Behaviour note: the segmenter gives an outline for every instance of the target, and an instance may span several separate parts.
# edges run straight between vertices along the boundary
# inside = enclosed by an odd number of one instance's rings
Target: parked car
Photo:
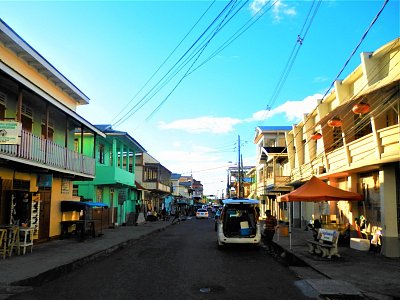
[[[209,214],[207,209],[205,209],[201,208],[203,209],[198,209],[196,212],[196,219],[204,218],[208,219],[209,218]]]
[[[248,199],[234,198],[232,199],[226,199],[222,201],[224,205],[222,209],[221,216],[218,218],[216,226],[217,236],[217,244],[219,249],[223,248],[224,245],[231,244],[248,244],[256,246],[260,246],[261,238],[261,228],[260,223],[257,217],[256,207],[258,203],[258,200]]]

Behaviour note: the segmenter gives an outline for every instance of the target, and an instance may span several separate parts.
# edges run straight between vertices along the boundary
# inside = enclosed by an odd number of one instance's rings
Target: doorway
[[[50,228],[50,220],[51,198],[51,189],[42,187],[37,191],[39,192],[41,201],[40,205],[39,224],[39,235],[38,240],[41,241],[45,241],[49,240]]]

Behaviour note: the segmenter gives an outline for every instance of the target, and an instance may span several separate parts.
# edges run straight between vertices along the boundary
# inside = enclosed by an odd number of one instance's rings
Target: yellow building
[[[382,253],[389,257],[400,257],[400,199],[400,119],[399,115],[400,105],[400,39],[398,38],[373,52],[361,53],[361,63],[346,79],[336,81],[331,92],[319,102],[316,108],[304,117],[301,123],[294,125],[292,130],[286,134],[286,141],[292,182],[304,182],[314,175],[329,182],[329,184],[345,190],[356,192],[364,195],[364,201],[357,203],[331,202],[327,208],[316,207],[321,204],[303,204],[295,209],[294,218],[310,219],[312,214],[322,214],[331,215],[342,223],[354,224],[355,217],[365,216],[367,223],[367,233],[371,234],[372,228],[381,227],[383,231]],[[329,212],[321,213],[324,209]]]
[[[60,200],[73,200],[73,189],[72,180],[92,180],[95,176],[95,149],[92,141],[93,156],[83,156],[83,145],[77,150],[78,141],[74,137],[74,132],[95,136],[104,134],[76,113],[76,107],[89,103],[89,98],[84,94],[6,24],[0,18],[0,163],[0,224],[16,224],[35,227],[35,239],[45,240],[59,235],[61,217]],[[14,134],[8,136],[12,125]]]

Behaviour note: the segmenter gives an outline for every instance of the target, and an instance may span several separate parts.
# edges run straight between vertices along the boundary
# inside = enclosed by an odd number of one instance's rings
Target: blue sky
[[[325,94],[383,5],[384,0],[354,1],[260,1],[239,1],[225,20],[226,24],[213,34],[209,31],[202,35],[227,5],[226,1],[0,1],[0,18],[91,99],[90,105],[77,109],[79,113],[93,124],[114,124],[114,129],[127,131],[155,158],[172,172],[187,175],[193,174],[194,178],[202,181],[206,194],[221,194],[226,185],[226,168],[238,160],[238,135],[241,140],[241,151],[245,165],[255,165],[256,148],[253,142],[256,125],[291,125],[297,123],[304,113],[311,111],[319,97]],[[339,78],[344,79],[360,62],[360,52],[374,51],[400,35],[399,0],[390,0]],[[290,70],[281,88],[277,90],[278,84],[289,61]],[[298,34],[303,39],[302,44],[298,42]],[[295,57],[291,56],[293,50],[298,51]],[[214,22],[210,30],[217,28]]]

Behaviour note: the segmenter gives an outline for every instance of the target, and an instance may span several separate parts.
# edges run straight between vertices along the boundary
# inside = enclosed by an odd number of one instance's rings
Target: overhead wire
[[[300,31],[287,61],[283,70],[276,86],[275,87],[271,97],[265,109],[268,113],[274,105],[287,79],[297,57],[309,30],[319,9],[321,4],[321,0],[319,0],[315,9],[314,6],[316,1],[313,0],[310,8]],[[266,119],[267,115],[263,118]],[[310,17],[311,13],[313,15]]]
[[[390,109],[394,101],[398,101],[400,99],[392,98],[399,92],[394,90],[394,94],[390,94],[373,109],[368,115],[378,116],[386,112],[387,109]],[[364,131],[366,127],[370,125],[370,119],[366,116],[362,116],[356,125],[346,130],[346,136],[355,136],[360,133]],[[336,148],[344,139],[339,139],[333,142],[330,146],[326,148],[314,158],[308,162],[304,164],[302,164],[302,168],[307,167],[308,165],[312,166],[318,159],[322,159],[326,154],[326,153],[336,149]],[[379,66],[374,66],[376,67],[370,71],[376,75],[372,79],[377,78],[383,69],[387,69],[389,65],[389,60],[387,62]],[[345,111],[346,105],[339,108],[335,114],[340,115],[342,119],[346,119],[349,115],[353,115],[353,112],[349,110]],[[368,83],[366,82],[362,88],[360,88],[359,92],[351,97],[355,99],[359,97],[363,90],[367,87]],[[311,128],[307,131],[302,130],[306,122],[304,122],[297,134],[305,134],[310,133]],[[399,61],[395,64],[391,64],[390,67],[389,72],[397,67],[400,63]],[[298,167],[297,173],[293,173],[292,176],[296,176],[302,171]],[[388,51],[396,47],[395,42]],[[321,126],[321,130],[322,129],[329,125],[325,124]],[[346,163],[343,164],[336,167],[344,167]],[[304,146],[311,142],[309,139]],[[400,55],[400,53],[398,52],[393,56]],[[294,143],[295,139],[295,135],[292,140]],[[343,110],[345,113],[343,116]],[[331,130],[335,130],[332,127]],[[290,142],[288,146],[291,144]]]
[[[169,54],[159,66],[156,70],[145,83],[133,97],[111,121],[112,124],[114,120],[118,118],[118,115],[122,114],[122,113],[137,97],[146,87],[150,82],[158,73],[161,69],[167,62],[182,44],[194,29],[204,17],[214,4],[217,0],[213,0],[211,3],[198,19],[181,40],[178,44]]]
[[[217,21],[217,20],[221,18],[225,12],[227,10],[236,3],[236,0],[230,0],[224,7],[220,12],[200,35],[191,45],[178,60],[150,90],[141,98],[137,104],[136,104],[129,110],[118,120],[112,125],[117,126],[124,122],[141,108],[152,98],[146,100],[150,93],[155,89],[161,84],[163,83],[168,76],[176,67],[190,52],[195,46],[212,27]]]
[[[192,72],[194,72],[205,64],[226,48],[238,38],[245,32],[253,25],[268,11],[280,0],[275,0],[273,4],[266,10],[267,9],[263,9],[272,1],[268,1],[257,11],[258,12],[254,15],[243,25],[232,35],[218,48],[193,70]]]
[[[170,92],[160,103],[148,116],[144,121],[148,121],[166,102],[172,94],[188,75],[190,71],[193,67],[211,41],[220,31],[237,13],[239,11],[243,8],[244,4],[233,14],[233,16],[232,17],[228,19],[225,24],[225,21],[229,15],[233,10],[234,6],[231,7],[231,9],[218,25],[211,36],[207,39],[205,43],[201,48],[196,54],[195,56],[196,56],[193,62],[185,73],[178,82],[173,88]]]

